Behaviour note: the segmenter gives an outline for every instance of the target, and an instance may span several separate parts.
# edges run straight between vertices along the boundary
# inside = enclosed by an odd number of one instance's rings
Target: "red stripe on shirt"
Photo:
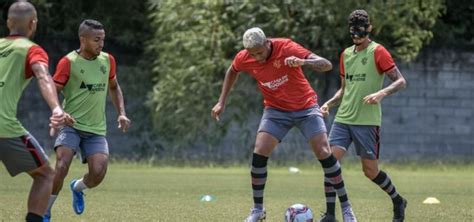
[[[53,76],[53,79],[55,83],[62,85],[66,85],[67,82],[69,78],[70,74],[71,67],[69,59],[67,57],[63,57],[58,63],[56,67],[56,70]]]
[[[25,78],[31,78],[34,74],[32,70],[32,65],[39,62],[45,64],[47,67],[49,59],[47,53],[40,46],[36,45],[35,45],[31,47],[30,48],[27,54],[25,64]]]
[[[116,61],[114,57],[110,54],[109,54],[110,70],[109,76],[109,80],[111,80],[115,78],[116,78]]]

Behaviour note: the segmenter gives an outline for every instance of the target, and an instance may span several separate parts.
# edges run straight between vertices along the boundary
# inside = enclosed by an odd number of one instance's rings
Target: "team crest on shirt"
[[[281,67],[281,63],[280,60],[276,60],[273,62],[273,66],[276,68],[280,68]]]
[[[361,61],[362,64],[365,65],[366,65],[368,58],[366,57],[364,57]]]
[[[105,75],[107,71],[105,66],[103,64],[100,68],[100,71]]]

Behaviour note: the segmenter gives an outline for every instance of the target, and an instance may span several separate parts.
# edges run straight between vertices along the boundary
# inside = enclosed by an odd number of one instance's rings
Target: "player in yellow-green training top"
[[[33,5],[27,2],[16,2],[11,5],[8,11],[8,18],[7,23],[9,31],[9,36],[0,39],[0,160],[5,166],[11,176],[15,176],[22,172],[26,172],[34,179],[27,202],[28,210],[25,221],[43,221],[43,215],[46,209],[49,195],[52,189],[53,169],[49,166],[47,157],[42,148],[36,140],[22,125],[17,118],[17,111],[18,103],[23,91],[33,77],[36,77],[41,94],[52,111],[50,122],[50,127],[57,128],[64,124],[66,116],[60,106],[54,84],[48,71],[48,55],[41,47],[29,40],[35,33],[38,21],[36,11]]]
[[[83,163],[88,163],[88,172],[82,178],[73,180],[70,184],[73,196],[73,209],[76,214],[82,214],[85,208],[84,195],[83,190],[98,186],[104,178],[107,170],[107,163],[109,151],[106,139],[106,119],[105,112],[107,92],[109,92],[113,103],[118,113],[118,126],[125,133],[129,127],[130,121],[126,115],[122,93],[116,77],[116,64],[113,55],[101,51],[104,45],[105,33],[103,25],[96,20],[83,20],[79,27],[80,49],[72,51],[60,60],[53,77],[58,91],[62,91],[64,95],[63,107],[66,112],[74,118],[75,122],[72,126],[66,126],[59,131],[55,144],[56,160],[56,173],[54,179],[53,188],[45,218],[49,219],[51,215],[51,209],[54,202],[63,185],[63,181],[67,174],[74,155],[80,153]]]
[[[380,102],[385,97],[405,88],[406,82],[393,60],[389,52],[381,45],[371,40],[368,36],[372,29],[367,11],[362,10],[354,10],[349,17],[349,29],[354,45],[345,49],[340,56],[340,65],[341,87],[334,96],[321,107],[323,114],[327,116],[330,108],[340,105],[329,135],[329,140],[334,156],[339,160],[344,156],[350,144],[354,143],[357,155],[361,157],[362,168],[366,176],[381,188],[391,197],[393,204],[393,222],[400,222],[404,220],[407,201],[398,194],[389,176],[378,168],[378,162],[380,146],[381,106]],[[334,213],[336,193],[330,183],[324,182],[327,207],[327,211],[321,222],[335,221]],[[383,88],[384,75],[392,80],[391,84]]]

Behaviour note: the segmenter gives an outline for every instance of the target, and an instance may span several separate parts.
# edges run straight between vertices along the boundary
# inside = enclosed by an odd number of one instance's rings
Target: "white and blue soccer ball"
[[[311,209],[307,206],[303,204],[294,204],[287,209],[285,213],[285,222],[313,222],[313,215]]]

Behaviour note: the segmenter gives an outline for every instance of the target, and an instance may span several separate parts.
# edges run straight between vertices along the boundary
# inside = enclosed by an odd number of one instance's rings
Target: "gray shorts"
[[[82,163],[87,163],[87,157],[98,153],[109,154],[108,144],[105,136],[95,134],[78,130],[68,126],[66,126],[60,130],[56,139],[54,146],[56,150],[58,146],[63,146],[67,148],[72,149],[76,154],[80,149],[81,160],[82,158]]]
[[[12,138],[0,138],[0,161],[2,161],[10,175],[13,177],[22,172],[28,172],[38,168],[48,163],[48,158],[43,149],[39,144],[35,138],[29,133],[25,135],[20,137]]]
[[[380,142],[380,126],[351,125],[334,122],[331,130],[329,136],[329,142],[331,146],[337,145],[341,147],[347,151],[351,143],[353,142],[357,153],[361,158],[374,160],[379,158]]]
[[[266,132],[274,136],[281,142],[290,129],[295,126],[300,130],[308,142],[315,135],[321,134],[327,132],[324,120],[323,119],[319,107],[317,105],[310,108],[302,110],[290,112],[278,110],[273,108],[265,108],[263,115],[261,119],[259,127],[258,132]]]

